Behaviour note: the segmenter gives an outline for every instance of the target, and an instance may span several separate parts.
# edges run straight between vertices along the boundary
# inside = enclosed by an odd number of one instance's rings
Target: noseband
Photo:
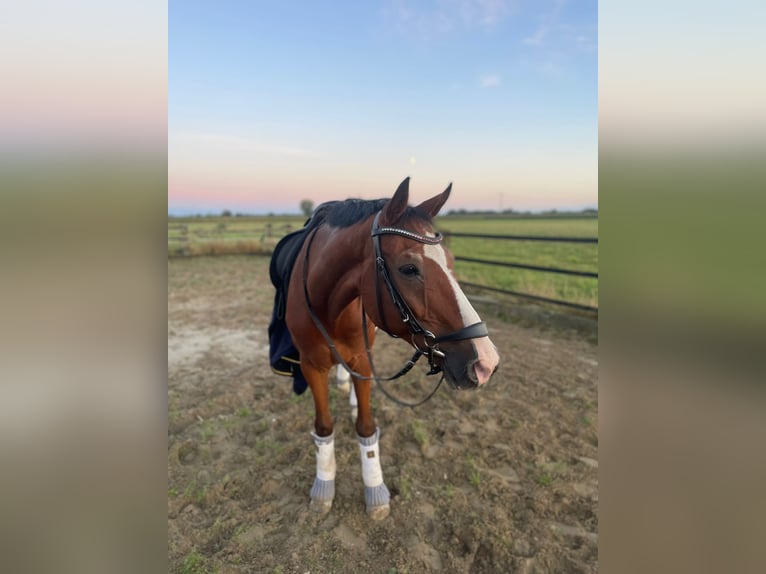
[[[413,346],[428,358],[430,369],[427,375],[436,374],[442,370],[436,362],[437,357],[442,359],[446,356],[439,348],[439,343],[463,340],[488,336],[488,331],[485,323],[481,321],[444,335],[437,336],[432,332],[422,327],[418,320],[393,282],[381,250],[380,239],[381,235],[398,235],[424,244],[433,245],[441,243],[443,239],[443,234],[437,232],[434,236],[427,236],[403,229],[392,227],[380,227],[379,222],[381,210],[376,215],[372,225],[371,234],[373,241],[377,275],[381,277],[391,297],[392,302],[399,311],[402,321],[409,329]],[[382,307],[379,281],[375,281],[377,310],[381,323],[380,327],[390,335],[396,337],[388,327]],[[416,336],[422,336],[424,349],[416,343]]]

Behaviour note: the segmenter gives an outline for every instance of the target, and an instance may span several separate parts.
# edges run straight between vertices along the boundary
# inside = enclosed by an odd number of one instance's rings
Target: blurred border
[[[601,2],[599,12],[599,75],[600,297],[600,480],[599,561],[603,572],[762,572],[766,566],[766,552],[760,540],[766,504],[762,486],[766,483],[764,353],[766,315],[762,228],[766,113],[766,79],[753,71],[762,67],[764,52],[760,24],[766,15],[763,3],[644,2],[640,4]]]
[[[142,0],[117,2],[30,0],[4,10],[0,49],[3,55],[3,86],[0,92],[0,218],[2,279],[0,283],[0,444],[0,554],[6,571],[105,572],[167,572],[166,517],[166,239],[167,181],[167,4]]]
[[[0,136],[0,216],[2,279],[0,346],[0,552],[9,571],[166,571],[166,242],[167,182],[167,5],[159,2],[29,1],[6,12],[0,46],[5,57]],[[761,533],[766,500],[764,350],[763,209],[766,81],[762,75],[764,3],[739,1],[720,6],[691,2],[600,5],[600,205],[601,223],[600,566],[604,572],[762,572],[766,563]]]

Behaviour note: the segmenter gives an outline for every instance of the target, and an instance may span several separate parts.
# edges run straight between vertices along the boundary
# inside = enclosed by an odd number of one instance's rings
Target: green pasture
[[[169,256],[180,255],[238,253],[258,253],[269,254],[280,237],[302,226],[305,221],[305,216],[246,216],[234,217],[168,218],[168,252]],[[594,272],[598,271],[598,244],[562,243],[450,237],[446,243],[454,255],[459,256]],[[580,303],[598,307],[598,283],[597,279],[456,261],[455,267],[459,280],[510,290]],[[598,219],[594,217],[572,217],[532,218],[493,216],[444,216],[437,219],[434,226],[442,232],[541,236],[598,237]]]
[[[230,253],[258,253],[269,254],[279,239],[288,233],[303,226],[307,217],[297,216],[268,216],[198,217],[168,218],[168,256],[189,255],[214,255]]]
[[[489,260],[544,266],[590,272],[598,272],[598,244],[561,243],[473,238],[450,237],[447,243],[453,255]],[[596,307],[598,303],[598,279],[456,261],[455,267],[459,280],[525,293],[580,303]],[[435,223],[441,232],[541,236],[578,237],[598,237],[598,218],[560,218],[544,219],[442,217]]]
[[[235,241],[239,239],[260,239],[270,235],[279,237],[290,231],[302,227],[306,220],[305,216],[259,216],[219,217],[208,217],[168,218],[168,244],[182,242],[182,237],[187,237],[194,242],[219,240],[230,241]]]

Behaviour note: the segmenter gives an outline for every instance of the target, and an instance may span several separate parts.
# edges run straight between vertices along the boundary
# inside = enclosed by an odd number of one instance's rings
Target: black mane
[[[325,222],[331,226],[340,228],[349,227],[368,218],[382,209],[388,200],[387,198],[373,200],[355,199],[348,199],[340,201],[332,201],[320,204],[310,218],[318,223]],[[415,217],[430,222],[431,218],[428,214],[408,205],[403,217]]]

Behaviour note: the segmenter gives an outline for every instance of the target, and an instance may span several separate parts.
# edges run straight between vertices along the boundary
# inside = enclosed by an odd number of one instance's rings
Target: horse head
[[[390,334],[404,339],[428,356],[432,366],[443,370],[446,379],[453,388],[474,388],[485,384],[497,369],[499,358],[496,348],[489,338],[484,324],[459,285],[453,270],[453,257],[447,248],[441,244],[441,236],[432,228],[432,221],[450,196],[451,184],[441,193],[413,207],[409,205],[409,177],[401,184],[376,217],[372,232],[375,245],[375,262],[365,275],[363,296],[368,313],[373,321]]]

